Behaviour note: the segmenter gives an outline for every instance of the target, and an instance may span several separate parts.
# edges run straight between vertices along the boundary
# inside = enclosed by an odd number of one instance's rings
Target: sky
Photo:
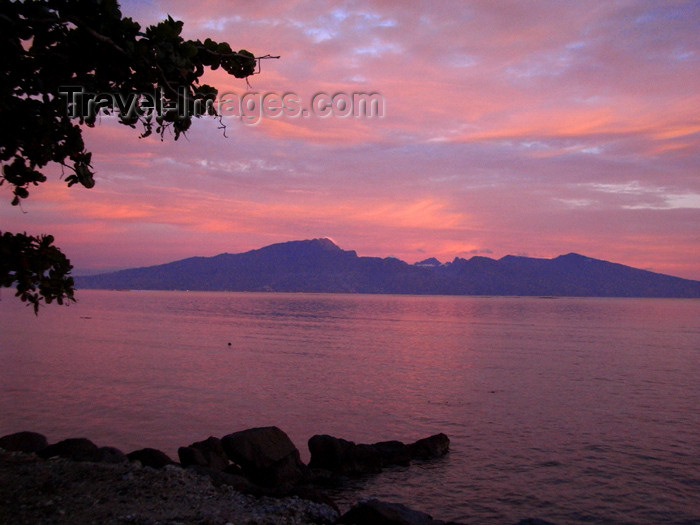
[[[138,139],[138,133],[107,118],[83,134],[97,174],[95,188],[66,187],[57,168],[48,169],[50,181],[33,189],[21,209],[10,206],[10,188],[0,187],[2,230],[52,234],[79,274],[164,263],[188,257],[242,252],[278,242],[324,237],[360,255],[399,258],[411,263],[435,256],[445,263],[456,257],[521,255],[548,258],[571,252],[700,281],[700,2],[692,1],[392,1],[307,1],[121,0],[122,12],[145,26],[169,16],[184,21],[184,38],[228,41],[234,49],[281,56],[261,63],[261,72],[245,82],[218,71],[205,74],[205,81],[228,93],[295,93],[305,108],[317,93],[376,93],[383,99],[382,116],[298,116],[264,117],[254,124],[227,114],[225,134],[214,119],[198,119],[184,140]]]

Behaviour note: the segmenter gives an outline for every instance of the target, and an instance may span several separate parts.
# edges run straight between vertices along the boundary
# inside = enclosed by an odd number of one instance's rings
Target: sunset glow
[[[376,118],[334,117],[263,118],[256,126],[228,117],[225,134],[214,119],[201,118],[182,140],[138,139],[138,133],[105,116],[97,127],[83,131],[97,177],[94,189],[67,188],[57,167],[47,170],[50,181],[35,188],[21,208],[10,206],[10,188],[0,187],[2,230],[52,234],[80,273],[158,264],[187,257],[242,252],[276,242],[325,236],[360,255],[398,257],[411,263],[433,256],[444,262],[456,257],[522,255],[548,258],[572,252],[681,277],[700,279],[700,6],[694,1],[534,2],[319,2],[121,1],[122,12],[145,26],[169,15],[184,21],[184,38],[227,40],[233,48],[282,57],[262,62],[262,74],[251,77],[249,86],[218,71],[206,73],[205,81],[223,92],[297,93],[306,106],[316,93],[380,93],[385,103],[385,115]]]

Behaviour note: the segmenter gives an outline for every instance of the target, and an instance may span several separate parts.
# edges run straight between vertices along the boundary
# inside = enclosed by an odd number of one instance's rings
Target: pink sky
[[[361,255],[396,256],[410,263],[433,256],[445,261],[477,254],[498,258],[511,253],[547,258],[570,252],[700,280],[700,5],[696,1],[522,2],[257,1],[249,2],[164,0],[122,2],[122,12],[146,26],[169,14],[184,21],[184,37],[228,41],[233,47],[282,57],[262,63],[262,73],[245,82],[214,72],[206,80],[223,91],[296,92],[306,101],[316,92],[379,92],[386,104],[383,118],[266,118],[253,127],[229,117],[225,138],[214,120],[199,119],[185,140],[138,139],[137,133],[106,118],[84,135],[97,173],[95,189],[67,188],[53,168],[51,181],[33,190],[21,209],[11,207],[9,188],[0,188],[2,230],[52,234],[76,267],[76,273],[157,264],[191,256],[241,252],[277,242],[326,236]]]

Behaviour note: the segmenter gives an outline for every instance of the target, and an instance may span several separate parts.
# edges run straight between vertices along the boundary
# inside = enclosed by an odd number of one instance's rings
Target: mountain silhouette
[[[628,297],[700,298],[700,282],[651,272],[571,253],[551,259],[541,259],[508,255],[498,260],[480,256],[468,259],[456,258],[451,263],[441,264],[434,258],[412,265],[395,258],[361,257],[354,251],[342,249],[327,238],[280,243],[238,254],[226,253],[211,257],[194,257],[160,265],[75,278],[77,287],[85,289],[121,289],[298,292],[404,294]]]

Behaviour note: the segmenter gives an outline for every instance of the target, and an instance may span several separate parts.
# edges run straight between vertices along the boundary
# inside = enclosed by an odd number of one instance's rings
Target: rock
[[[313,469],[321,469],[343,474],[356,474],[381,471],[382,461],[379,453],[373,445],[357,444],[351,441],[327,435],[314,435],[309,440],[308,445],[311,456],[309,467]]]
[[[204,457],[203,453],[198,449],[191,446],[186,447],[178,447],[178,457],[182,466],[185,467],[203,467],[208,468],[208,463]]]
[[[423,458],[428,459],[442,456],[449,451],[449,439],[445,434],[441,433],[417,441],[409,446],[399,441],[389,441],[379,442],[371,445],[361,444],[327,435],[316,435],[309,439],[308,445],[311,456],[309,467],[315,479],[325,481],[326,473],[354,475],[380,472],[381,468],[390,465],[399,465],[408,466],[412,458]]]
[[[350,510],[340,517],[337,523],[341,524],[362,525],[437,525],[443,523],[435,520],[428,514],[413,510],[403,505],[394,503],[385,502],[374,499],[361,501],[354,505]]]
[[[405,466],[409,465],[412,458],[411,450],[409,446],[399,441],[376,442],[373,446],[379,454],[383,465],[401,465]]]
[[[533,518],[528,518],[526,519],[521,520],[515,525],[556,525],[551,522],[539,519]]]
[[[174,462],[163,452],[159,450],[151,448],[145,448],[143,449],[137,450],[127,454],[128,461],[139,461],[144,466],[160,469],[168,465],[174,464]]]
[[[409,446],[399,441],[391,441],[379,442],[371,445],[363,444],[357,444],[353,442],[327,435],[315,435],[309,441],[308,445],[311,453],[310,468],[316,470],[325,470],[340,474],[356,474],[378,472],[386,465],[408,465],[413,458],[432,458],[439,457],[447,453],[449,449],[449,439],[445,434],[441,433],[417,441]]]
[[[0,438],[0,448],[10,451],[16,452],[35,453],[47,447],[48,443],[46,438],[44,435],[34,432],[24,431],[7,435]]]
[[[201,453],[202,459],[204,459],[204,466],[218,470],[225,470],[229,465],[228,458],[220,439],[210,436],[203,441],[197,441],[189,446],[189,448],[193,448]]]
[[[354,447],[356,443],[328,435],[313,435],[308,442],[308,447],[311,454],[309,468],[314,469],[321,469],[333,472],[344,472],[346,468],[347,459],[350,454],[350,449]]]
[[[362,444],[358,444],[352,448],[349,460],[353,472],[364,473],[377,473],[381,471],[382,464],[382,460],[378,452],[373,445]]]
[[[306,475],[306,467],[301,461],[299,452],[287,435],[276,426],[254,428],[227,435],[221,441],[225,452],[229,459],[241,467],[246,476],[254,483],[267,487],[290,487],[302,481]]]
[[[120,463],[127,462],[128,460],[127,456],[120,450],[114,447],[105,446],[107,447],[100,447],[97,452],[98,454],[98,461],[108,463]]]
[[[441,433],[419,440],[410,445],[409,446],[412,457],[417,458],[427,459],[439,457],[445,455],[449,450],[449,446],[450,442],[448,436],[443,433]]]
[[[229,465],[229,461],[221,442],[218,438],[210,437],[203,441],[193,443],[187,447],[180,447],[178,450],[178,456],[183,467],[194,465],[202,466],[217,470],[225,470]]]
[[[98,448],[93,442],[86,438],[70,438],[48,446],[37,453],[41,458],[60,457],[71,459],[77,461],[100,461],[100,456]]]
[[[237,475],[239,476],[243,476],[245,475],[242,469],[238,465],[231,463],[225,468],[224,472]]]

